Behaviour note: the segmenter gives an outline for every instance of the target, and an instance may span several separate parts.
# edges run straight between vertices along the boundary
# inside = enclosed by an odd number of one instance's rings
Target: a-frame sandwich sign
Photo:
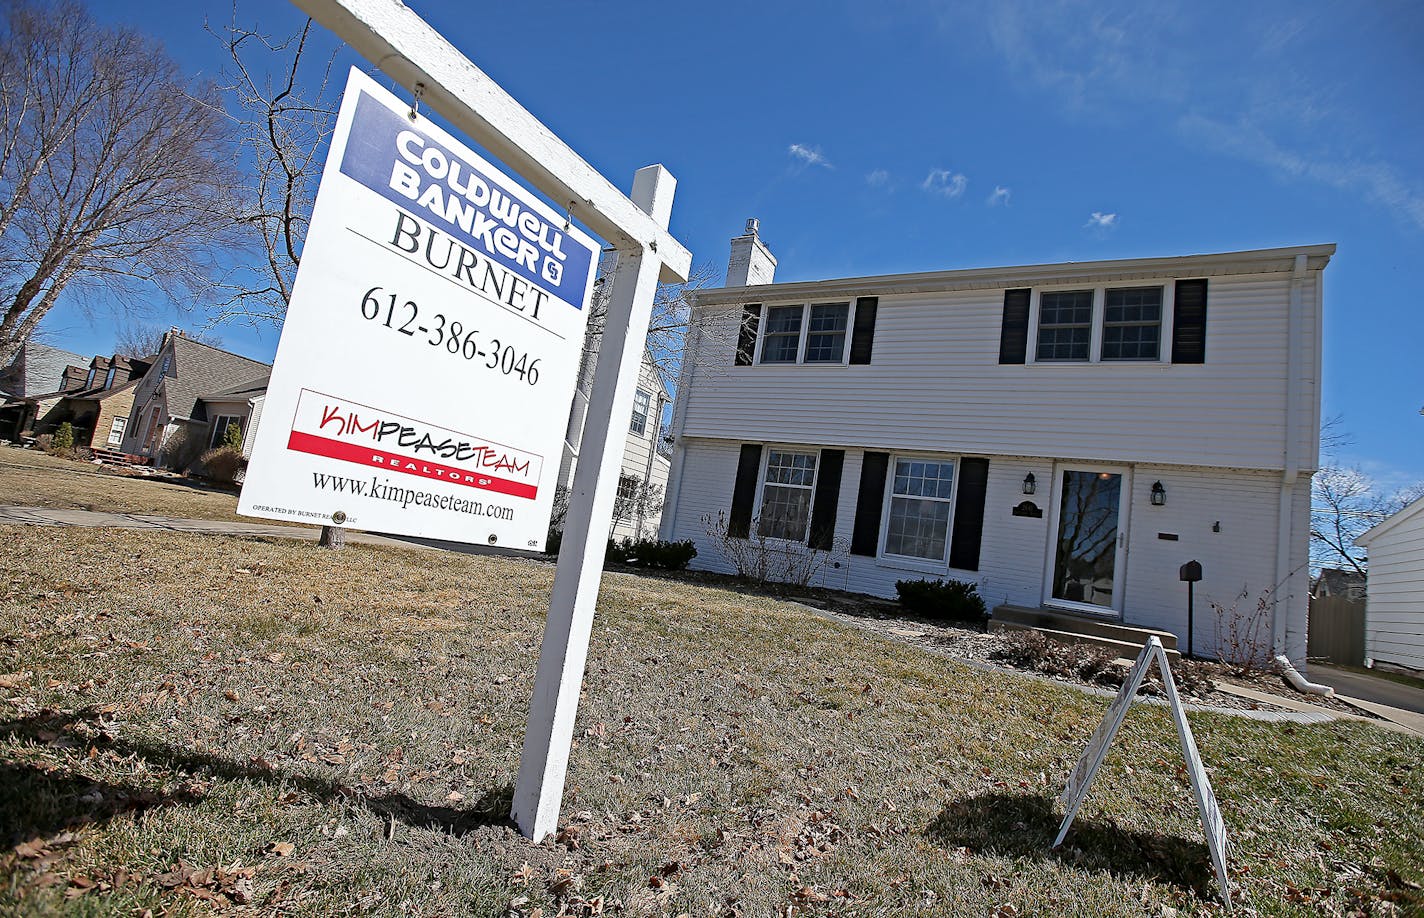
[[[1224,903],[1230,907],[1230,892],[1225,860],[1227,841],[1221,814],[1178,694],[1165,651],[1159,639],[1154,636],[1148,639],[1107,713],[1075,767],[1060,798],[1065,807],[1065,816],[1052,847],[1058,847],[1063,841],[1121,724],[1152,662],[1158,663],[1169,706],[1178,731],[1191,784]]]

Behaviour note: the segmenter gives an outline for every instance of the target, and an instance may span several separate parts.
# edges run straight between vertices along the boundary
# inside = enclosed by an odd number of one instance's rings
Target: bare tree
[[[135,323],[124,323],[118,327],[115,336],[114,353],[135,358],[154,356],[161,350],[167,330],[159,326]],[[222,347],[222,338],[208,331],[185,331],[184,335],[190,340],[216,347]]]
[[[1344,429],[1342,416],[1336,415],[1324,420],[1321,426],[1321,449],[1327,460],[1312,479],[1310,564],[1313,569],[1336,567],[1364,574],[1367,566],[1354,541],[1361,535],[1423,494],[1424,482],[1390,492],[1356,466],[1345,466],[1336,453],[1354,441]]]
[[[235,183],[226,129],[211,86],[191,84],[157,43],[127,28],[99,25],[76,0],[42,3],[31,0],[5,0],[0,6],[0,261],[0,365],[7,364],[66,289],[98,288],[123,293],[144,285],[156,285],[171,294],[199,288],[209,271],[209,254],[231,226],[230,190]]]
[[[217,319],[240,318],[279,325],[285,316],[336,115],[336,101],[329,92],[335,49],[320,60],[310,58],[313,23],[309,18],[296,34],[279,39],[238,24],[235,3],[231,24],[221,29],[207,27],[227,51],[223,90],[236,123],[241,155],[252,173],[237,220],[261,254],[261,262],[236,268],[218,281],[226,296],[217,308]]]

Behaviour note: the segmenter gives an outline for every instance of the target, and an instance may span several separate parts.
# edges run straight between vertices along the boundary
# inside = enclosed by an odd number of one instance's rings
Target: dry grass
[[[207,488],[195,482],[188,483],[157,477],[152,478],[123,473],[90,463],[60,459],[39,451],[0,447],[0,504],[65,509],[75,509],[160,515],[199,519],[255,522],[252,518],[236,516],[237,498],[235,494]]]
[[[1058,820],[1052,801],[1106,704],[1057,685],[980,672],[824,620],[798,606],[726,590],[613,573],[604,580],[558,842],[532,846],[505,824],[552,568],[518,561],[358,547],[336,554],[293,543],[141,532],[15,528],[0,559],[0,674],[0,785],[0,912],[89,914],[198,913],[453,915],[578,914],[1147,915],[1213,913],[1211,871],[1170,721],[1160,709],[1134,709],[1064,850],[1048,850]],[[1245,905],[1267,914],[1417,914],[1424,859],[1424,743],[1355,723],[1305,727],[1193,716],[1234,846],[1230,862]]]

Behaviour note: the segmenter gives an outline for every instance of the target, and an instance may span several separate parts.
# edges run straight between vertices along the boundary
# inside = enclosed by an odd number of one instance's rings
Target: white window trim
[[[944,574],[951,570],[948,563],[952,548],[953,527],[961,475],[962,456],[955,454],[912,452],[899,452],[890,454],[883,494],[879,542],[877,548],[877,561],[880,566],[927,573]],[[951,495],[947,500],[950,505],[950,516],[947,522],[944,559],[938,561],[911,556],[892,554],[886,551],[891,500],[893,496],[895,463],[901,460],[920,460],[954,464],[954,476]]]
[[[110,431],[106,440],[106,448],[121,446],[128,426],[128,416],[117,416],[112,418]],[[116,432],[118,435],[118,440],[113,439]]]
[[[857,298],[850,297],[845,300],[825,299],[797,302],[765,303],[762,308],[752,362],[753,366],[782,367],[843,367],[849,365],[849,361],[854,328]],[[805,355],[809,330],[810,309],[814,305],[840,304],[842,301],[848,303],[847,318],[843,351],[840,361],[823,361],[805,362]],[[797,352],[797,359],[793,362],[762,363],[762,355],[770,311],[779,307],[800,306],[802,310]]]
[[[821,447],[798,444],[763,444],[749,536],[753,540],[763,540],[768,544],[783,546],[797,545],[806,548],[815,509],[815,495],[821,469]],[[808,454],[815,456],[815,465],[812,482],[810,486],[811,498],[809,505],[805,530],[800,539],[794,540],[772,537],[762,537],[758,532],[761,516],[769,457],[772,451]]]
[[[639,387],[635,391],[632,414],[630,416],[630,432],[644,438],[647,434],[648,423],[653,413],[653,393]],[[635,429],[634,423],[638,416],[638,395],[646,396],[647,408],[643,413],[642,430]]]
[[[1174,323],[1176,278],[1163,279],[1149,279],[1091,284],[1059,284],[1034,288],[1030,302],[1029,323],[1030,333],[1025,361],[1026,365],[1061,367],[1087,366],[1096,367],[1107,365],[1125,367],[1171,365],[1171,347]],[[1159,352],[1157,360],[1118,359],[1103,360],[1101,356],[1106,313],[1105,302],[1107,289],[1162,287],[1162,310],[1159,331]],[[1041,298],[1044,293],[1050,293],[1089,290],[1093,293],[1090,333],[1090,349],[1088,360],[1041,360],[1037,357]]]
[[[222,425],[223,436],[225,434],[226,427],[235,422],[239,426],[244,442],[246,435],[246,426],[245,419],[239,415],[232,415],[220,414],[215,417],[209,434],[209,449],[216,448],[221,445],[219,441],[219,423],[225,419],[227,423]]]

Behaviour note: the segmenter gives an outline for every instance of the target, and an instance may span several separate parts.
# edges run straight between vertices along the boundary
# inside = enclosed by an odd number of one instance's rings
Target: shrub
[[[626,556],[626,563],[667,570],[683,570],[697,554],[697,549],[691,540],[667,542],[656,539],[640,539],[635,541],[625,541],[622,546]]]
[[[35,437],[35,447],[40,450],[47,453],[51,452],[53,448],[53,434],[41,434]]]
[[[932,619],[979,623],[983,623],[987,618],[986,606],[974,583],[951,580],[921,580],[897,580],[896,587],[901,605],[910,612]]]
[[[547,534],[544,552],[547,555],[557,556],[560,550],[562,539],[562,529],[551,529]]]
[[[236,422],[230,422],[225,429],[222,445],[224,447],[232,447],[240,452],[242,446],[243,436],[241,425]]]
[[[207,477],[221,482],[234,483],[243,462],[241,451],[232,445],[224,445],[204,452],[197,462]]]
[[[202,432],[194,431],[191,424],[181,423],[162,441],[161,452],[162,463],[169,468],[178,471],[185,471],[199,460],[204,451],[205,437]]]
[[[72,424],[67,421],[60,424],[52,436],[51,444],[48,451],[57,455],[64,455],[74,448],[75,442],[74,430]]]
[[[1055,676],[1073,678],[1117,686],[1121,686],[1123,673],[1112,665],[1117,654],[1092,645],[1064,643],[1050,639],[1040,632],[1031,630],[1011,633],[1006,639],[1004,646],[991,655],[994,659],[1017,667]]]
[[[630,540],[625,539],[620,542],[610,537],[607,541],[605,553],[605,565],[612,564],[622,565],[628,563]]]

